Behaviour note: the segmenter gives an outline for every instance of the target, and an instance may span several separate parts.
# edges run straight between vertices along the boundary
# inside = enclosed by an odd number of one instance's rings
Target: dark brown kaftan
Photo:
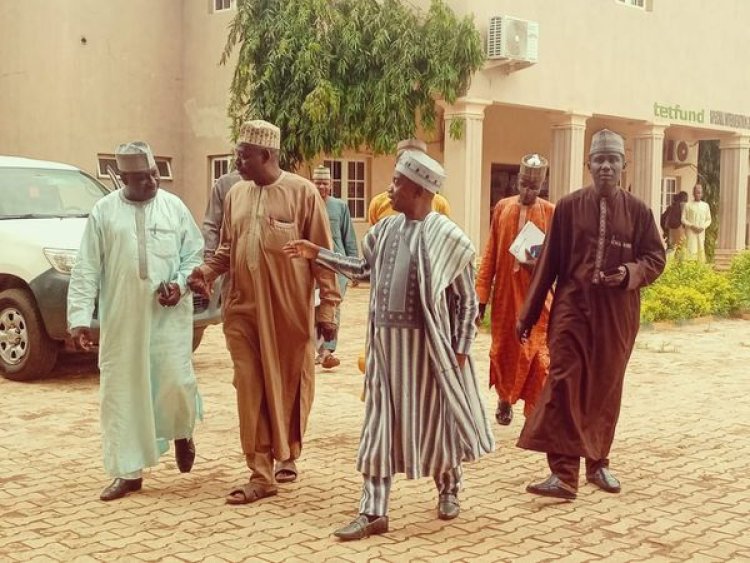
[[[550,288],[557,282],[548,331],[550,358],[550,374],[535,411],[527,418],[518,443],[521,448],[598,460],[608,457],[620,409],[624,374],[639,327],[640,303],[640,288],[653,282],[661,273],[665,264],[665,251],[651,212],[643,202],[620,188],[601,205],[599,196],[592,185],[572,193],[561,199],[556,206],[550,235],[537,265],[521,318],[534,324],[540,315]],[[593,283],[595,271],[612,269],[622,264],[628,269],[627,287],[607,288]]]

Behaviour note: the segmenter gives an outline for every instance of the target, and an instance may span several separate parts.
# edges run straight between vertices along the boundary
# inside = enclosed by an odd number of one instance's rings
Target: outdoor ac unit
[[[665,163],[679,164],[684,163],[688,160],[689,152],[689,146],[687,142],[683,140],[678,140],[666,139],[664,142],[664,148],[663,159]]]
[[[490,18],[487,45],[487,58],[493,60],[524,61],[530,63],[537,63],[538,57],[539,23],[508,16],[494,16]]]

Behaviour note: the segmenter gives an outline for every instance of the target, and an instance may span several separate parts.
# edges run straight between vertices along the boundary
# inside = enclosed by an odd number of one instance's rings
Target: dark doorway
[[[517,182],[520,166],[507,164],[492,163],[491,168],[490,201],[490,214],[498,200],[518,194],[517,186]]]

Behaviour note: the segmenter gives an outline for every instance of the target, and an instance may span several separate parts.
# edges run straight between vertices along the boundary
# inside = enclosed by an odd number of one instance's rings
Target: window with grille
[[[333,196],[341,199],[347,203],[352,219],[366,219],[367,172],[367,160],[337,160],[325,160],[323,164],[331,170],[332,178],[332,192]]]
[[[209,189],[213,186],[216,181],[222,176],[228,173],[232,170],[232,155],[222,155],[220,156],[210,157],[210,182]]]
[[[214,12],[221,12],[229,10],[232,8],[233,0],[213,0],[214,6]]]
[[[661,196],[661,207],[660,214],[664,212],[671,204],[675,196],[679,190],[679,183],[677,177],[666,177],[662,179]]]
[[[616,0],[618,3],[646,10],[647,8],[647,0]]]

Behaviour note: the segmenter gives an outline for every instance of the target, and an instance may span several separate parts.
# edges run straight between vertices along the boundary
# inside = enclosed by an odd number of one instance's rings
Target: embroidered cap
[[[625,154],[625,144],[622,136],[608,129],[602,129],[594,134],[592,137],[589,155],[592,155],[598,153],[619,153],[624,156]]]
[[[332,176],[329,168],[321,165],[316,167],[313,172],[313,180],[331,180]]]
[[[397,154],[399,155],[403,152],[411,149],[419,151],[425,153],[427,152],[427,146],[425,142],[419,139],[411,138],[400,141],[397,145]]]
[[[132,141],[132,142],[120,144],[115,150],[115,157],[118,169],[121,173],[148,172],[157,166],[151,149],[149,145],[142,141]]]
[[[519,176],[524,176],[533,181],[543,182],[547,174],[549,164],[547,159],[537,153],[533,153],[525,156],[521,159],[521,163],[519,172]]]
[[[423,152],[415,150],[407,150],[402,153],[397,162],[395,168],[396,171],[427,190],[433,193],[437,193],[440,189],[446,177],[443,167],[439,163]]]
[[[278,127],[264,120],[252,120],[242,124],[239,134],[238,143],[245,143],[265,148],[279,150],[280,146],[281,135]]]

